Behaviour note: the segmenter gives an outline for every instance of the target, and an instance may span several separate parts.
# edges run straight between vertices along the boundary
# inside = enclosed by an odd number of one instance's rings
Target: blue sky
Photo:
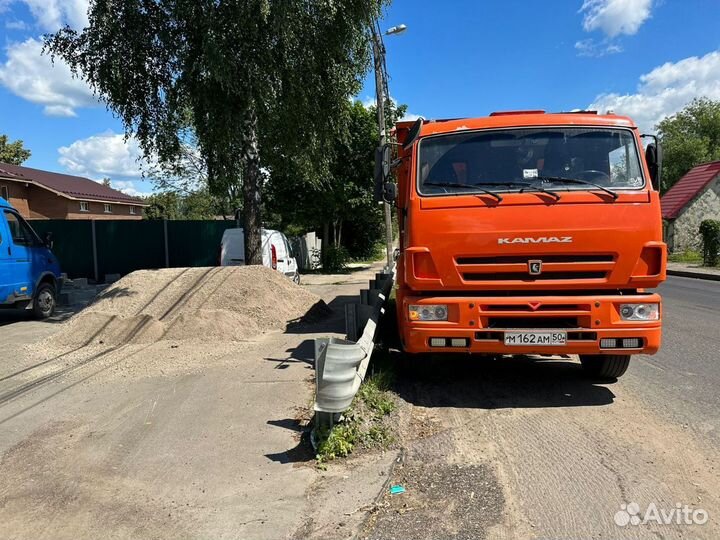
[[[385,38],[391,96],[409,106],[409,114],[433,118],[485,115],[495,110],[538,108],[554,111],[589,107],[629,114],[646,130],[664,116],[675,112],[694,97],[705,95],[720,100],[720,0],[447,0],[394,0],[381,27],[404,23],[409,27],[405,34]],[[85,23],[87,0],[0,0],[0,132],[24,141],[34,154],[26,165],[98,178],[110,175],[115,186],[132,194],[152,191],[152,184],[139,178],[137,144],[123,139],[121,124],[93,98],[83,82],[71,78],[65,65],[50,66],[48,59],[40,55],[40,36],[66,23],[79,28]],[[357,97],[366,102],[374,96],[374,80],[370,77]]]

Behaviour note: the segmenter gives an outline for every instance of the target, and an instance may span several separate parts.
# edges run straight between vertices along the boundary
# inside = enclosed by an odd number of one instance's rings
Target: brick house
[[[0,197],[5,198],[27,219],[66,219],[71,220],[94,219],[118,219],[137,220],[142,219],[143,209],[148,206],[142,199],[130,196],[90,179],[8,164],[0,162]]]
[[[695,166],[666,193],[661,198],[662,215],[665,227],[665,239],[671,252],[677,252],[690,249],[695,250],[700,250],[702,241],[699,232],[699,226],[704,219],[713,219],[720,220],[720,160]]]

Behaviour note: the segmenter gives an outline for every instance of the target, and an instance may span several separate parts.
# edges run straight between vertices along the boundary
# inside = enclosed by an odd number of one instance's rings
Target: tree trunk
[[[342,219],[338,219],[335,223],[335,247],[340,249],[341,243],[342,223]]]
[[[245,265],[263,265],[261,231],[261,171],[260,171],[257,116],[253,104],[248,108],[244,128],[244,149],[243,200],[245,255]]]
[[[330,246],[329,223],[328,221],[323,221],[323,232],[321,248],[321,263],[324,269],[327,264],[327,259],[328,249]]]

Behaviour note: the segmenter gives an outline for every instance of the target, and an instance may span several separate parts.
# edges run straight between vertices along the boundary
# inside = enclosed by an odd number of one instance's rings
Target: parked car
[[[0,198],[0,308],[31,308],[37,317],[43,319],[51,316],[55,309],[62,282],[59,262],[50,249],[50,241],[43,242],[31,227],[5,199]]]
[[[263,265],[279,271],[296,283],[300,284],[300,275],[298,269],[298,265],[286,236],[281,231],[262,229],[262,242]],[[220,266],[245,265],[244,244],[244,230],[239,228],[225,230],[221,241],[220,254]]]

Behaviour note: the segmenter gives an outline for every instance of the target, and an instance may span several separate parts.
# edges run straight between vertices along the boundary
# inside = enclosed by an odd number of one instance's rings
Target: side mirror
[[[392,161],[391,147],[387,144],[382,146],[377,147],[375,153],[375,171],[374,176],[375,184],[374,197],[376,202],[381,202],[385,197],[384,191],[385,189],[385,183],[390,174]]]
[[[52,249],[54,244],[53,237],[53,233],[51,232],[47,232],[44,237],[44,244],[48,249]]]
[[[405,142],[403,146],[405,150],[407,149],[416,141],[420,134],[424,121],[423,117],[418,118],[409,131]]]
[[[653,135],[642,135],[642,137],[652,137],[655,142],[648,144],[645,153],[645,158],[650,173],[651,181],[653,188],[658,191],[660,190],[662,175],[662,162],[663,158],[662,153],[662,147],[657,137]]]
[[[384,201],[389,202],[393,202],[397,197],[397,187],[395,183],[390,182],[386,182],[383,187],[383,197]]]

